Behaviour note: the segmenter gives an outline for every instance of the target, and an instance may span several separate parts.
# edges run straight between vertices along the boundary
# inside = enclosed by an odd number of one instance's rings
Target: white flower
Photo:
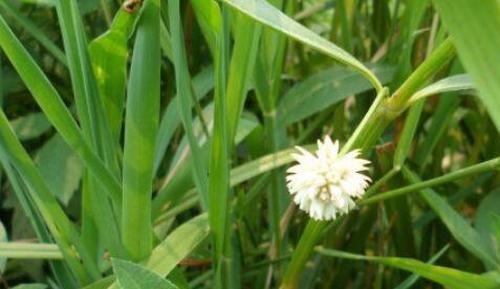
[[[372,179],[360,172],[368,170],[367,165],[371,162],[357,157],[361,154],[359,150],[354,150],[343,155],[339,155],[339,145],[338,141],[333,142],[327,135],[322,143],[319,139],[318,142],[318,148],[315,155],[300,147],[295,147],[300,153],[291,154],[298,163],[287,170],[288,174],[286,178],[288,188],[293,197],[294,202],[299,205],[300,209],[306,211],[314,220],[333,220],[339,215],[344,214],[355,207],[354,199],[362,197],[371,180]]]

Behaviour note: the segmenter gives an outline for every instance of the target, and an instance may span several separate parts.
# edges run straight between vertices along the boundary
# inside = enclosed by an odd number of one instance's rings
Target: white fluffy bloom
[[[299,205],[300,209],[306,211],[314,220],[333,220],[339,215],[346,213],[355,206],[354,199],[362,196],[368,186],[371,179],[361,172],[368,170],[367,165],[371,162],[357,157],[361,154],[359,150],[354,150],[343,155],[339,155],[339,145],[338,141],[333,142],[327,135],[323,142],[318,139],[318,147],[315,155],[300,147],[295,147],[300,152],[292,155],[298,163],[287,170],[287,185],[295,203]]]

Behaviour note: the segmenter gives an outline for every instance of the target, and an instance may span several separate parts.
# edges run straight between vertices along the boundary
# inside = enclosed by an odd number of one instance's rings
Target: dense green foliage
[[[500,149],[499,140],[500,122],[500,1],[489,0],[124,0],[0,0],[0,288],[104,289],[195,288],[322,288],[397,288],[500,289]],[[341,142],[341,155],[357,148],[371,162],[368,174],[374,181],[352,211],[332,221],[315,221],[295,205],[287,189],[285,176],[296,144],[313,151],[317,140],[326,135]]]

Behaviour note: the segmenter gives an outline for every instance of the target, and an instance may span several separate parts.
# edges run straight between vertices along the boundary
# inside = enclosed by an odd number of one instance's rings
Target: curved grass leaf
[[[291,88],[282,98],[278,106],[278,110],[277,123],[284,126],[294,123],[323,110],[329,106],[339,102],[349,96],[366,91],[371,89],[370,83],[358,74],[344,68],[335,67],[320,72],[300,82]],[[372,66],[372,70],[383,84],[391,80],[394,70],[392,67],[384,66]]]
[[[496,189],[487,194],[487,195],[481,202],[476,212],[474,223],[476,229],[486,243],[490,244],[490,247],[495,248],[496,257],[500,259],[500,250],[499,246],[500,242],[500,189]]]
[[[470,252],[483,261],[485,265],[495,268],[500,268],[500,263],[496,256],[495,251],[488,244],[468,222],[449,205],[445,199],[437,194],[431,189],[427,189],[420,190],[420,194],[428,204],[440,218],[443,223],[444,223],[456,240]],[[412,183],[418,183],[422,180],[417,175],[405,167],[403,167],[403,175]]]
[[[153,289],[151,288],[160,289],[176,289],[177,287],[169,281],[163,278],[157,274],[140,265],[127,261],[113,258],[112,261],[114,271],[116,276],[117,282],[122,289]]]
[[[452,37],[460,58],[475,84],[479,92],[479,96],[484,103],[486,108],[496,127],[500,132],[500,83],[498,80],[500,77],[500,55],[499,51],[500,47],[500,37],[495,37],[500,29],[500,5],[498,0],[483,0],[479,3],[467,0],[433,0],[433,3],[442,20]]]
[[[243,13],[266,25],[275,29],[293,38],[298,41],[306,44],[330,56],[336,60],[358,71],[368,79],[378,92],[382,89],[382,85],[375,75],[371,71],[355,58],[339,47],[323,38],[297,22],[283,13],[275,7],[266,1],[256,0],[223,0],[223,2],[233,7]]]
[[[332,257],[374,262],[382,264],[415,273],[427,279],[431,280],[451,289],[495,289],[500,288],[500,285],[494,277],[483,275],[479,275],[458,270],[451,268],[426,264],[418,260],[408,258],[388,257],[378,257],[359,255],[320,247],[315,250],[324,255]]]
[[[438,81],[418,91],[410,98],[409,103],[411,103],[423,98],[433,95],[442,93],[449,92],[464,90],[469,90],[474,89],[474,85],[469,75],[465,74],[459,74],[461,75],[456,75],[445,78]]]

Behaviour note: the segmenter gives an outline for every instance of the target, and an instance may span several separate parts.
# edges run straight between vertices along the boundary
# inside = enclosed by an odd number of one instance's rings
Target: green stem
[[[286,270],[280,289],[293,289],[298,288],[299,279],[303,270],[309,258],[326,227],[328,226],[328,222],[321,221],[317,221],[310,219],[305,229],[293,254],[291,261]]]
[[[435,186],[468,176],[496,169],[496,168],[500,167],[500,157],[493,159],[452,172],[448,174],[425,181],[424,181],[407,186],[397,189],[386,192],[360,201],[359,204],[364,205],[372,204],[380,201],[399,196],[408,193],[413,192],[429,187]],[[404,165],[402,168],[403,171],[408,170]]]
[[[56,244],[30,243],[12,242],[8,242],[4,243],[0,242],[0,257],[22,259],[63,259],[63,255]]]
[[[417,89],[423,85],[446,64],[454,57],[455,51],[451,41],[447,39],[420,65],[390,98],[385,98],[388,93],[386,88],[377,89],[377,96],[371,107],[346,144],[341,150],[341,154],[346,153],[352,149],[359,148],[365,154],[375,147],[376,143],[385,130],[387,126],[407,108],[409,99]],[[310,255],[320,236],[326,226],[315,225],[314,221],[310,220],[308,225],[300,240],[282,281],[281,289],[290,289],[297,288],[300,276]]]

